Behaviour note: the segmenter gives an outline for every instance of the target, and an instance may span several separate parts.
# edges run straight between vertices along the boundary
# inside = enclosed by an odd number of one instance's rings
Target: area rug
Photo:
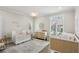
[[[8,47],[5,51],[4,49],[3,53],[38,53],[42,50],[47,46],[48,46],[48,41],[40,40],[36,39],[32,39],[34,40],[31,40],[27,42],[25,42],[21,44],[10,47]]]

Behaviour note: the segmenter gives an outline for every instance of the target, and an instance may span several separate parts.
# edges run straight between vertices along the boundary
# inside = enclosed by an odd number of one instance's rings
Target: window
[[[59,34],[63,32],[63,19],[64,19],[62,15],[58,15],[56,16],[51,16],[50,19],[50,34],[55,34],[53,35]]]

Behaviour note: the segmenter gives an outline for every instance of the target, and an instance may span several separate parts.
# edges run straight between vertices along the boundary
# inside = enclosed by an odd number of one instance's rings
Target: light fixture
[[[37,13],[36,12],[32,12],[31,15],[32,17],[36,17],[37,15]]]
[[[61,10],[62,10],[63,7],[59,6],[58,9]]]

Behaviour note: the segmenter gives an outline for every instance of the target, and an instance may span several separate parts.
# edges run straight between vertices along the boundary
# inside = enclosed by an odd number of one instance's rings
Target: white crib
[[[19,44],[26,41],[31,40],[31,33],[29,33],[25,31],[19,32],[13,31],[12,34],[12,40],[15,44]]]

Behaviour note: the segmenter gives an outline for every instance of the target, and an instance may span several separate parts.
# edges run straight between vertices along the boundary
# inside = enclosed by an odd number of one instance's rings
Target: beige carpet
[[[48,47],[48,41],[38,40],[40,39],[36,39],[23,43],[21,43],[21,44],[9,47],[5,50],[4,49],[3,53],[38,53],[43,50],[47,45]]]

